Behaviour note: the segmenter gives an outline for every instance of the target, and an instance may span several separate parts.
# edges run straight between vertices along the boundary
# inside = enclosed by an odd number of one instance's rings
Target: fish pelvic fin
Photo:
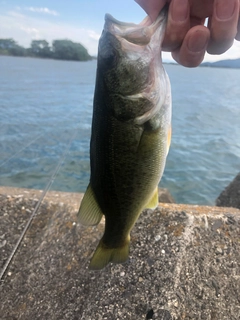
[[[146,206],[145,205],[145,209],[155,209],[158,205],[159,201],[158,200],[158,188],[157,186],[152,196],[149,200]]]
[[[130,237],[128,238],[123,246],[115,248],[108,248],[103,242],[103,240],[100,241],[96,250],[90,262],[89,269],[92,270],[100,270],[107,266],[107,264],[111,262],[114,263],[119,263],[117,264],[123,263],[127,261],[129,255],[129,251]]]
[[[83,225],[88,226],[92,226],[97,225],[100,221],[103,215],[103,214],[95,198],[95,196],[91,186],[91,184],[89,184],[83,198],[77,215],[78,219],[79,222]]]

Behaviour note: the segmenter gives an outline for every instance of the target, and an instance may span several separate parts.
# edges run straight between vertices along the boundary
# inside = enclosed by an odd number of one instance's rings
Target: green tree
[[[15,40],[8,38],[10,39],[0,39],[0,55],[26,56],[31,56],[45,58],[50,58],[66,60],[85,61],[93,59],[88,53],[87,49],[82,45],[80,43],[76,43],[70,40],[54,40],[52,44],[52,49],[46,40],[33,40],[31,43],[31,47],[26,49],[23,47],[19,46]]]
[[[91,57],[88,53],[87,49],[82,45],[79,43],[75,43],[70,40],[54,40],[52,44],[53,57],[56,59],[69,60],[82,61],[86,61],[91,59]]]
[[[25,48],[18,45],[16,41],[10,38],[8,39],[0,39],[0,54],[10,55],[19,56],[26,56],[27,53]]]
[[[49,46],[49,43],[45,40],[33,40],[31,43],[30,53],[35,56],[42,57],[46,57],[44,58],[51,57],[52,54],[51,49]]]
[[[16,46],[17,45],[16,41],[10,38],[6,39],[0,39],[0,48],[3,49],[8,50]]]

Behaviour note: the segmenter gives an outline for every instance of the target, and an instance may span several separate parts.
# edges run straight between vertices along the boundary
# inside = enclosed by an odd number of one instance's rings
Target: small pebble
[[[121,277],[125,276],[125,272],[121,272],[120,275]]]
[[[174,300],[173,306],[176,308],[178,308],[179,304],[177,300],[175,302]]]
[[[2,240],[4,241],[0,242],[0,248],[4,247],[6,245],[7,241],[6,240]]]
[[[216,254],[222,254],[223,253],[222,248],[218,247],[217,247],[215,251]]]

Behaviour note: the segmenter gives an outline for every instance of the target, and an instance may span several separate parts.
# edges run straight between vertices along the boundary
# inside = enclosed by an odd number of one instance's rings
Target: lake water
[[[69,151],[59,172],[51,188],[55,190],[72,192],[84,192],[89,180],[89,145],[91,125],[92,107],[95,79],[96,61],[84,62],[73,62],[24,58],[6,57],[0,56],[0,185],[29,188],[44,189],[47,184],[67,146],[71,140]],[[168,188],[177,202],[197,204],[214,204],[216,198],[240,170],[240,69],[199,68],[187,69],[180,66],[165,65],[171,81],[173,101],[173,129],[172,142],[165,171],[160,186]],[[73,134],[77,135],[71,142]]]

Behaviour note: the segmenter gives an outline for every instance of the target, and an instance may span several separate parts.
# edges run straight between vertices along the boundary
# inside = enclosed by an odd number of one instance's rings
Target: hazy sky
[[[141,21],[146,15],[142,9],[132,0],[123,0],[119,1],[115,0],[48,0],[36,0],[32,1],[28,0],[0,0],[0,38],[12,38],[18,42],[21,46],[29,47],[32,39],[46,39],[51,45],[51,41],[55,39],[69,39],[83,44],[88,50],[91,55],[97,55],[97,46],[104,22],[104,16],[107,12],[113,15],[116,19],[124,21],[137,23]],[[235,42],[232,48],[222,55],[218,56],[214,56],[206,55],[205,61],[213,61],[223,59],[240,58],[240,42]],[[163,60],[170,60],[172,56],[168,53],[163,53]]]

